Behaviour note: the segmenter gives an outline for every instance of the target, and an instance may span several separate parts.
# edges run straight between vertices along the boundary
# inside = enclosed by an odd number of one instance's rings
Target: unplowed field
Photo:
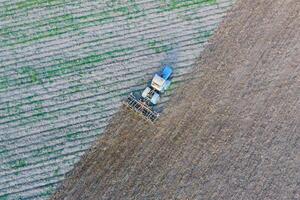
[[[108,128],[95,145],[82,159],[52,199],[206,199],[300,199],[300,66],[300,2],[296,0],[274,0],[270,1],[252,0],[240,0],[207,46],[194,69],[194,73],[197,78],[180,87],[173,96],[159,122],[154,125],[149,124],[125,108],[115,115]]]

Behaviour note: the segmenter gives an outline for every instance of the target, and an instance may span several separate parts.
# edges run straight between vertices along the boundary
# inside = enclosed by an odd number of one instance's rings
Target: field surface
[[[223,18],[233,2],[232,0],[99,0],[0,0],[0,200],[19,199],[47,199],[54,191],[56,187],[64,178],[65,173],[71,170],[80,157],[103,132],[110,118],[117,112],[121,101],[130,91],[142,89],[155,72],[164,64],[172,64],[176,70],[173,86],[162,101],[163,106],[179,83],[188,79],[192,68],[205,43]]]
[[[94,199],[222,199],[251,200],[256,199],[273,200],[300,199],[300,69],[300,2],[296,0],[274,0],[270,1],[252,0],[239,0],[208,44],[193,71],[197,78],[189,81],[178,88],[166,107],[164,115],[156,125],[149,124],[124,108],[114,116],[108,128],[96,144],[75,167],[53,198],[54,199]]]

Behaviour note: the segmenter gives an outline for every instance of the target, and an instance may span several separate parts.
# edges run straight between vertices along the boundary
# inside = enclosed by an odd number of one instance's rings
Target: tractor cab
[[[169,66],[165,66],[161,71],[155,74],[152,80],[150,85],[149,85],[143,90],[142,94],[137,96],[132,93],[130,95],[125,102],[125,106],[126,105],[130,108],[141,114],[147,119],[153,122],[158,118],[159,114],[153,110],[154,106],[157,104],[160,99],[160,94],[162,94],[170,85],[173,71],[171,67]]]
[[[163,70],[159,73],[155,74],[153,80],[152,78],[151,86],[153,89],[160,93],[163,93],[169,86],[171,82],[170,79],[171,79],[172,71],[173,71],[171,67],[167,66],[163,68]]]

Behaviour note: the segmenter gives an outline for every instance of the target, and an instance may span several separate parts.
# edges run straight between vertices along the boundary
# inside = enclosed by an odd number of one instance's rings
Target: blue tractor
[[[160,72],[155,74],[150,84],[144,89],[142,93],[137,95],[138,94],[131,93],[129,97],[126,99],[125,104],[126,105],[130,108],[136,112],[141,114],[144,118],[153,122],[158,118],[159,114],[159,113],[153,110],[153,108],[158,102],[162,93],[167,90],[171,83],[172,76],[173,70],[170,66],[165,66]]]

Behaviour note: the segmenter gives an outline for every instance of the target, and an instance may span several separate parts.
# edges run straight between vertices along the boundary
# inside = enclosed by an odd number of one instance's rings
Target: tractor
[[[165,66],[161,71],[155,74],[151,82],[142,92],[137,94],[131,93],[128,97],[124,102],[125,105],[136,112],[142,115],[146,120],[150,120],[152,122],[156,121],[159,116],[158,112],[154,110],[154,108],[157,104],[160,99],[161,94],[163,94],[169,87],[171,83],[172,76],[173,70],[170,66]]]

